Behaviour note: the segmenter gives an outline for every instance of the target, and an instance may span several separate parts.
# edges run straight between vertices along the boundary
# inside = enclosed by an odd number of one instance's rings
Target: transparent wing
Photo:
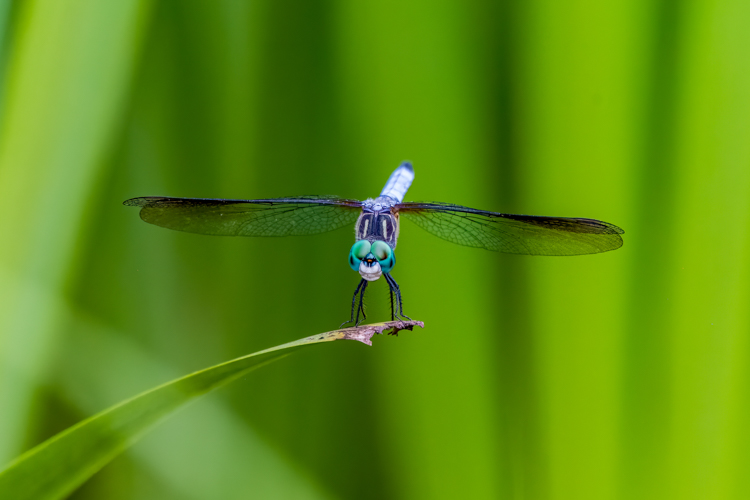
[[[498,213],[478,210],[462,206],[443,203],[400,203],[395,208],[400,214],[434,235],[457,244],[507,253],[531,255],[564,256],[598,253],[618,249],[623,243],[621,236],[625,231],[615,225],[592,219],[518,215]]]
[[[280,236],[305,235],[330,231],[355,222],[361,210],[361,202],[331,197],[306,196],[286,198],[253,200],[240,200],[150,197],[135,198],[125,201],[124,205],[141,207],[140,216],[146,222],[163,227],[186,232],[210,235],[239,236]]]

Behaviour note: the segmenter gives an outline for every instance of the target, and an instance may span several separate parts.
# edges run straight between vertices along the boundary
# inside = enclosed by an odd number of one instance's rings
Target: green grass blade
[[[371,336],[398,325],[392,322],[375,324],[318,334],[219,364],[164,384],[125,401],[83,421],[53,437],[19,457],[0,473],[0,498],[27,499],[56,499],[65,497],[120,453],[133,444],[155,424],[183,405],[262,366],[287,355],[301,346],[337,340],[356,340],[370,345]],[[414,325],[422,326],[421,322],[409,322],[398,326],[411,329]]]

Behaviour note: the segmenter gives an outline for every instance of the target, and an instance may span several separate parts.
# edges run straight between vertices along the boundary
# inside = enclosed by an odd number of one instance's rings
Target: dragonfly
[[[555,256],[568,256],[601,253],[617,249],[623,245],[623,230],[615,225],[595,219],[521,215],[491,212],[443,202],[403,202],[404,198],[414,179],[414,170],[410,162],[403,162],[391,175],[379,196],[362,201],[331,196],[304,196],[250,200],[161,197],[140,197],[126,200],[123,205],[140,207],[140,216],[145,222],[173,230],[208,235],[260,237],[307,235],[326,232],[354,224],[355,240],[348,257],[349,266],[362,277],[353,294],[350,319],[342,324],[352,323],[357,326],[365,319],[364,298],[367,285],[383,276],[389,287],[391,300],[391,320],[412,319],[404,314],[401,290],[391,273],[396,263],[395,253],[402,216],[434,235],[455,244],[512,254]]]

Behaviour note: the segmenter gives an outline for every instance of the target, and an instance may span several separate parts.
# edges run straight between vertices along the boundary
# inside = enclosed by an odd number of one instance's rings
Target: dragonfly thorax
[[[395,249],[399,233],[399,218],[397,212],[392,211],[392,203],[389,204],[390,198],[386,197],[380,197],[374,200],[370,199],[363,204],[363,210],[358,219],[355,226],[355,241],[367,240],[371,243],[378,241],[384,241],[393,249]]]

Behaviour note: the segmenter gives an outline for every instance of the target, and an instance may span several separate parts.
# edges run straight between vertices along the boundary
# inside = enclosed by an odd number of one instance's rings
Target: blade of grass
[[[157,387],[116,405],[58,434],[19,457],[0,473],[0,498],[27,499],[53,499],[64,498],[115,457],[134,443],[157,423],[176,409],[210,391],[237,379],[257,368],[285,356],[302,346],[338,340],[355,340],[371,345],[371,336],[391,328],[410,329],[423,323],[413,321],[380,323],[322,333],[241,357],[194,373]]]
[[[79,500],[104,498],[112,500],[172,498],[183,500],[269,498],[293,498],[297,500],[330,500],[337,498],[314,473],[294,456],[283,451],[259,427],[237,415],[230,396],[222,389],[222,394],[198,399],[185,411],[175,412],[166,425],[161,425],[82,485],[71,497]],[[40,437],[36,444],[113,404],[213,363],[196,364],[186,355],[185,364],[171,362],[124,331],[116,330],[98,319],[76,310],[70,310],[64,345],[58,356],[59,367],[54,368],[55,389],[61,404],[44,412],[59,422],[66,414],[80,416]],[[294,363],[294,372],[316,358],[323,362],[331,356],[317,348],[317,352],[303,360],[296,353],[290,361],[262,368],[263,379],[290,378]],[[258,401],[269,401],[257,376],[262,374],[254,372],[235,385],[235,392],[247,396],[251,394],[250,403],[259,408]],[[340,357],[359,352],[361,357],[374,354],[344,343]],[[274,398],[273,409],[284,410]],[[274,367],[280,377],[269,373]],[[381,342],[378,346],[402,342]],[[287,398],[299,399],[288,393]],[[115,489],[119,495],[108,493]],[[179,368],[192,365],[192,369]]]

